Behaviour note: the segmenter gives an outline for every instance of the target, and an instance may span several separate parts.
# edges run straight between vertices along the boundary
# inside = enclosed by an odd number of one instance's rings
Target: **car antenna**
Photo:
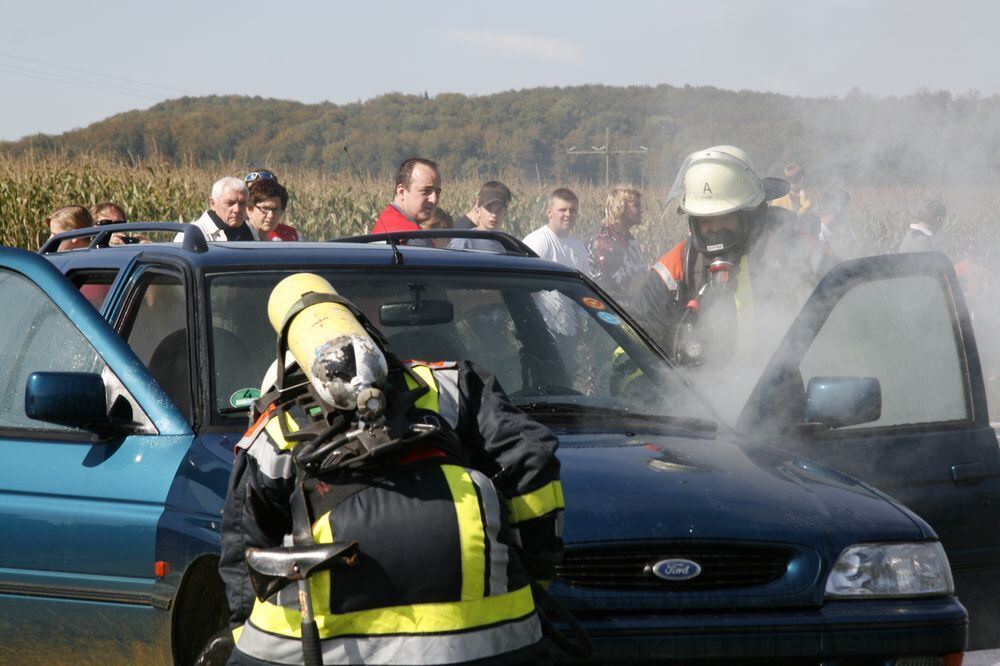
[[[374,211],[377,207],[377,201],[368,188],[366,179],[350,153],[347,145],[342,146],[345,153],[353,170],[361,185],[363,192],[368,199],[369,203]]]
[[[347,146],[345,143],[343,149],[361,185],[362,189],[369,201],[371,207],[373,211],[377,209],[377,201],[368,189],[366,179],[351,155]],[[387,239],[392,249],[393,253],[394,264],[401,265],[404,263],[403,255],[399,250],[396,242],[391,232],[385,231]]]

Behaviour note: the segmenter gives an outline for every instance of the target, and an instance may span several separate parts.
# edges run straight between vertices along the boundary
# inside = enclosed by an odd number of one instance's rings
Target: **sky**
[[[391,92],[434,95],[446,92],[482,95],[513,89],[590,84],[704,86],[805,96],[843,96],[854,88],[878,96],[901,96],[921,90],[946,90],[959,95],[974,90],[983,96],[1000,95],[1000,40],[996,39],[1000,4],[986,0],[816,0],[741,0],[582,3],[557,1],[465,2],[270,2],[208,3],[180,0],[158,3],[126,1],[0,0],[0,141],[38,133],[62,133],[128,110],[142,109],[169,98],[223,93],[306,101],[355,102]]]

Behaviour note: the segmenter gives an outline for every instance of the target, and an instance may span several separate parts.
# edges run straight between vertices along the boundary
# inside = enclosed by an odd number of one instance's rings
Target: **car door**
[[[976,607],[992,608],[1000,585],[1000,462],[996,436],[989,423],[983,377],[971,324],[955,272],[944,254],[932,253],[874,256],[838,265],[825,277],[800,312],[746,404],[738,425],[755,438],[792,446],[804,456],[852,474],[891,495],[923,517],[939,535],[947,551],[960,597],[971,611],[973,640],[985,624]],[[881,407],[872,421],[849,424],[850,417],[832,426],[806,422],[818,408],[822,412],[823,389],[851,377],[878,379]],[[868,399],[861,410],[873,406]]]
[[[170,485],[192,438],[192,429],[136,356],[72,284],[44,258],[19,250],[0,247],[0,333],[5,341],[0,351],[0,449],[4,458],[0,470],[0,661],[18,663],[28,649],[37,657],[59,660],[73,653],[82,662],[97,658],[134,660],[136,645],[153,643],[159,620],[154,615],[157,581],[155,555],[157,525]],[[90,432],[26,417],[25,388],[29,374],[41,371],[94,373],[102,377],[109,405],[118,398],[129,402],[132,423],[129,433],[101,439]]]

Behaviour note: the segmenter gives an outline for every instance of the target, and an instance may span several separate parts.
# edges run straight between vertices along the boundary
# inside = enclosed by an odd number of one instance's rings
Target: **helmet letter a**
[[[713,193],[711,188],[707,180],[704,184],[703,191],[703,195],[712,195]]]

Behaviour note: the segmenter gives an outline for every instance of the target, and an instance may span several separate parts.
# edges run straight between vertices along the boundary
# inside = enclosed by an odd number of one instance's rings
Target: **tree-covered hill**
[[[783,164],[794,159],[807,167],[811,177],[848,184],[936,184],[995,181],[1000,172],[1000,97],[980,98],[976,93],[955,97],[945,92],[924,92],[901,98],[877,98],[854,92],[843,98],[806,99],[773,94],[700,87],[616,87],[592,85],[568,88],[542,88],[476,96],[443,93],[433,97],[391,94],[352,104],[310,104],[255,97],[205,97],[170,100],[143,111],[131,111],[58,136],[40,135],[0,144],[0,153],[114,154],[141,159],[156,156],[181,164],[203,164],[220,161],[278,168],[283,165],[342,172],[352,171],[349,155],[362,171],[389,174],[401,158],[419,154],[440,161],[447,177],[500,177],[544,182],[577,181],[604,182],[605,162],[603,155],[569,155],[567,150],[602,148],[609,127],[611,149],[648,147],[648,154],[611,156],[610,180],[660,184],[670,181],[682,157],[692,150],[720,143],[740,145],[751,154],[760,173],[779,176]]]

